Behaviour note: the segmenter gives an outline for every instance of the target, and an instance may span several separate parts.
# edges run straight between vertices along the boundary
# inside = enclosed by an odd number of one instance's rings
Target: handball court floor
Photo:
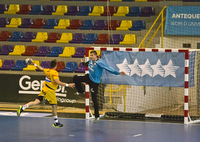
[[[200,124],[194,124],[186,125],[179,123],[146,122],[138,121],[130,121],[108,120],[102,119],[96,124],[94,124],[93,119],[89,120],[73,118],[59,118],[59,121],[65,125],[61,128],[55,128],[52,126],[53,120],[50,113],[32,113],[24,112],[21,117],[17,117],[15,112],[10,112],[0,111],[0,142],[64,142],[200,142]]]

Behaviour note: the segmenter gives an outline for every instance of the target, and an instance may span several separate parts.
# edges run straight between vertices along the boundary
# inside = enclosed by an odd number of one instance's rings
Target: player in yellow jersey
[[[52,114],[54,119],[54,123],[53,126],[56,127],[62,127],[63,125],[58,121],[57,114],[57,101],[55,91],[57,89],[58,85],[74,88],[75,86],[75,84],[73,83],[69,83],[71,84],[64,83],[59,80],[58,72],[55,70],[57,67],[57,62],[56,60],[52,60],[50,63],[50,65],[51,69],[45,69],[40,66],[38,66],[32,62],[32,59],[30,64],[35,66],[39,69],[43,71],[46,75],[45,81],[43,85],[43,87],[40,93],[36,99],[35,101],[32,101],[28,103],[23,106],[19,106],[18,110],[17,111],[17,115],[20,116],[21,112],[25,109],[31,106],[36,105],[42,102],[42,100],[46,98],[48,102],[52,105]]]

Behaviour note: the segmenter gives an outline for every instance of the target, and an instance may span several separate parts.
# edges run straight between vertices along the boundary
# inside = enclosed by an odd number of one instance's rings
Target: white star
[[[147,59],[144,65],[140,65],[138,66],[142,69],[142,73],[141,77],[147,74],[152,77],[153,75],[153,69],[151,67],[149,60]]]
[[[166,76],[171,75],[175,78],[176,78],[176,73],[175,75],[176,70],[180,67],[178,66],[173,66],[173,62],[170,60],[168,64],[168,65],[161,66],[164,68],[165,72],[165,73],[164,77],[168,77]]]
[[[127,63],[126,57],[123,62],[124,63],[118,64],[116,64],[119,69],[120,69],[119,72],[124,71],[125,73],[125,75],[126,73],[129,77],[131,70],[128,66],[128,61]]]
[[[127,66],[131,69],[130,77],[131,76],[135,74],[138,74],[136,75],[140,76],[142,71],[139,66],[138,61],[139,60],[135,59],[134,63],[130,65]]]
[[[153,73],[153,77],[156,77],[154,76],[159,75],[163,77],[165,72],[165,71],[162,66],[160,59],[159,58],[156,64],[157,65],[151,65],[151,68],[155,71]]]

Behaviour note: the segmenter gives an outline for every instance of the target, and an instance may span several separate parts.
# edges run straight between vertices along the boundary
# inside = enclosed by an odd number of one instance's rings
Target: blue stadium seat
[[[77,70],[77,63],[75,62],[67,62],[65,69],[60,70],[63,72],[73,72],[76,68]]]
[[[7,40],[7,41],[11,41],[16,42],[21,41],[19,40],[23,38],[23,32],[13,32],[12,37]]]
[[[48,19],[45,26],[41,27],[44,29],[53,29],[55,28],[53,27],[58,25],[58,20],[56,19]]]
[[[141,7],[131,7],[128,14],[125,15],[127,16],[138,16],[141,12]]]
[[[131,31],[141,31],[142,29],[146,29],[146,26],[145,21],[140,21],[142,20],[138,21],[134,21],[134,23],[132,27],[128,29]]]
[[[76,14],[79,16],[87,16],[89,15],[87,14],[92,12],[92,7],[90,6],[82,6],[80,12]]]
[[[24,61],[26,60],[17,60],[15,66],[11,68],[11,70],[18,71],[22,71],[24,67],[25,69],[27,66],[26,62]]]
[[[27,14],[34,15],[39,15],[43,10],[43,6],[41,5],[34,5],[31,12],[30,12]]]
[[[83,26],[78,29],[82,30],[90,30],[94,25],[94,20],[86,20],[83,22]]]
[[[52,47],[51,51],[48,55],[47,53],[47,57],[58,57],[60,53],[61,55],[63,52],[62,47]]]
[[[81,42],[84,44],[93,44],[95,40],[96,42],[97,38],[97,34],[87,34],[86,39],[83,41]]]

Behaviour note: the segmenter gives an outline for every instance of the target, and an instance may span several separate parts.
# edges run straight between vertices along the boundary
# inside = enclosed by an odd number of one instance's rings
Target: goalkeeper
[[[57,66],[57,62],[56,60],[52,60],[50,63],[50,65],[51,69],[45,69],[40,66],[37,66],[37,65],[33,63],[32,59],[30,59],[29,64],[32,65],[36,66],[39,69],[43,71],[46,75],[46,76],[45,80],[44,85],[40,93],[37,98],[33,101],[28,103],[23,106],[20,106],[17,111],[17,115],[20,116],[21,112],[25,109],[31,106],[39,104],[45,97],[49,103],[50,104],[52,105],[52,114],[54,119],[54,123],[53,126],[56,127],[62,127],[63,125],[58,121],[57,114],[57,101],[55,91],[57,89],[58,85],[74,88],[75,84],[73,83],[69,83],[71,84],[64,83],[59,80],[58,73],[56,70]]]
[[[83,62],[81,59],[81,61],[84,66],[88,66],[89,70],[89,74],[87,74],[84,76],[79,76],[75,75],[73,78],[74,80],[75,86],[78,92],[77,91],[76,95],[83,94],[84,94],[83,89],[81,85],[81,82],[85,82],[89,84],[90,88],[90,91],[92,95],[92,100],[94,105],[95,117],[94,123],[98,123],[99,119],[99,113],[97,97],[98,90],[98,86],[100,82],[102,74],[103,69],[105,69],[111,73],[115,74],[116,75],[125,75],[125,72],[119,72],[110,67],[102,60],[97,57],[97,52],[95,51],[91,51],[90,54],[90,60],[87,62]]]

